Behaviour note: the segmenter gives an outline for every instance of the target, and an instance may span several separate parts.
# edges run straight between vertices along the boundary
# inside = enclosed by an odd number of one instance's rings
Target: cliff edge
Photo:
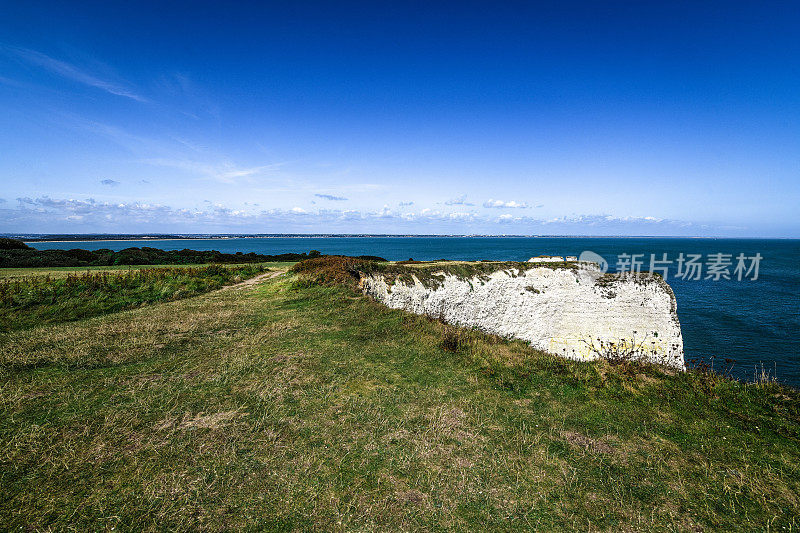
[[[625,275],[603,274],[589,265],[567,264],[563,267],[520,265],[508,268],[505,263],[497,263],[497,270],[488,273],[485,265],[473,276],[428,266],[416,269],[409,264],[405,275],[377,271],[362,273],[360,284],[363,291],[389,307],[437,317],[454,325],[477,328],[488,333],[525,340],[536,348],[572,359],[591,360],[599,358],[646,361],[684,369],[683,344],[675,297],[669,285],[660,277],[647,274]]]

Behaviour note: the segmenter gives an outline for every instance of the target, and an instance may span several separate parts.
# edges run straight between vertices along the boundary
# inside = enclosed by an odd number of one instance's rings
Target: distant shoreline
[[[208,240],[219,241],[245,239],[308,239],[367,238],[491,238],[495,239],[510,238],[545,239],[551,238],[568,239],[676,239],[699,240],[799,240],[794,238],[766,237],[725,237],[703,236],[658,236],[638,235],[634,236],[616,235],[595,236],[591,235],[462,235],[452,234],[448,235],[368,234],[292,234],[211,236],[167,236],[163,237],[145,236],[138,237],[128,236],[117,238],[106,236],[94,238],[90,236],[77,236],[73,238],[52,238],[40,239],[21,236],[17,235],[11,236],[26,243],[71,243],[121,242],[180,241],[187,241]]]
[[[229,240],[235,238],[153,238],[149,239],[145,238],[133,239],[109,239],[88,239],[74,240],[70,239],[64,240],[22,240],[26,243],[77,243],[100,242],[126,242],[159,241],[169,241],[192,240]]]

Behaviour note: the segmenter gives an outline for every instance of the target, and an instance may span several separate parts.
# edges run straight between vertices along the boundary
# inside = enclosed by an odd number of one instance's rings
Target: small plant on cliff
[[[612,365],[622,365],[644,360],[651,361],[655,355],[654,351],[646,349],[646,344],[647,336],[637,342],[635,334],[631,340],[623,339],[616,341],[603,340],[599,338],[588,341],[584,339],[583,341],[589,348],[590,352],[596,354],[599,358],[607,361]],[[665,357],[662,363],[666,362]]]
[[[463,342],[461,329],[447,324],[443,324],[442,338],[439,344],[439,347],[444,350],[450,352],[457,352],[462,346]]]

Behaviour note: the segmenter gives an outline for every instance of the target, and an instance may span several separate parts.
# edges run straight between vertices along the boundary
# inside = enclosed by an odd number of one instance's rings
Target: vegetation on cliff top
[[[523,262],[502,262],[486,261],[476,262],[454,261],[407,261],[394,263],[374,261],[342,256],[325,256],[297,263],[292,270],[307,279],[323,284],[340,283],[355,286],[362,276],[380,275],[390,284],[399,281],[412,284],[415,278],[427,286],[435,287],[443,280],[445,274],[455,276],[461,279],[486,278],[489,274],[502,270],[513,272],[523,271],[540,265]],[[561,268],[571,268],[570,264],[561,266]]]
[[[407,284],[413,284],[415,279],[427,287],[435,289],[443,282],[446,276],[452,276],[464,280],[476,279],[486,281],[491,273],[504,271],[513,277],[533,268],[564,269],[575,271],[581,267],[576,262],[542,263],[507,261],[450,261],[446,260],[430,261],[408,261],[394,262],[376,261],[344,256],[322,256],[297,263],[292,270],[306,279],[325,284],[342,283],[355,287],[362,276],[382,276],[389,286],[398,281]],[[665,286],[671,291],[659,274],[639,273],[620,274],[608,273],[599,276],[595,283],[601,287],[607,287],[622,279],[631,280],[637,283],[657,282]]]

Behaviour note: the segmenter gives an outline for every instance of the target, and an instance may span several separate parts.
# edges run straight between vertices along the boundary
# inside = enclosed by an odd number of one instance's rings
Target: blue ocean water
[[[606,258],[613,271],[620,254],[644,254],[644,271],[649,268],[650,253],[676,262],[679,255],[701,254],[704,269],[700,280],[686,280],[674,277],[678,266],[674,263],[669,267],[667,280],[675,292],[685,345],[686,358],[713,363],[715,369],[745,380],[752,380],[756,369],[762,366],[783,382],[800,388],[800,240],[645,238],[503,237],[339,237],[317,238],[289,237],[285,238],[245,238],[181,240],[107,241],[32,243],[39,249],[106,248],[117,250],[134,246],[148,246],[170,250],[179,249],[217,250],[230,253],[239,251],[272,254],[318,250],[325,254],[376,255],[392,260],[414,259],[419,260],[445,259],[464,260],[494,259],[522,261],[536,255],[578,255],[587,249]],[[731,254],[730,280],[706,279],[709,254]],[[734,274],[738,254],[750,257],[760,254],[758,279],[753,280],[753,271],[739,282]]]

